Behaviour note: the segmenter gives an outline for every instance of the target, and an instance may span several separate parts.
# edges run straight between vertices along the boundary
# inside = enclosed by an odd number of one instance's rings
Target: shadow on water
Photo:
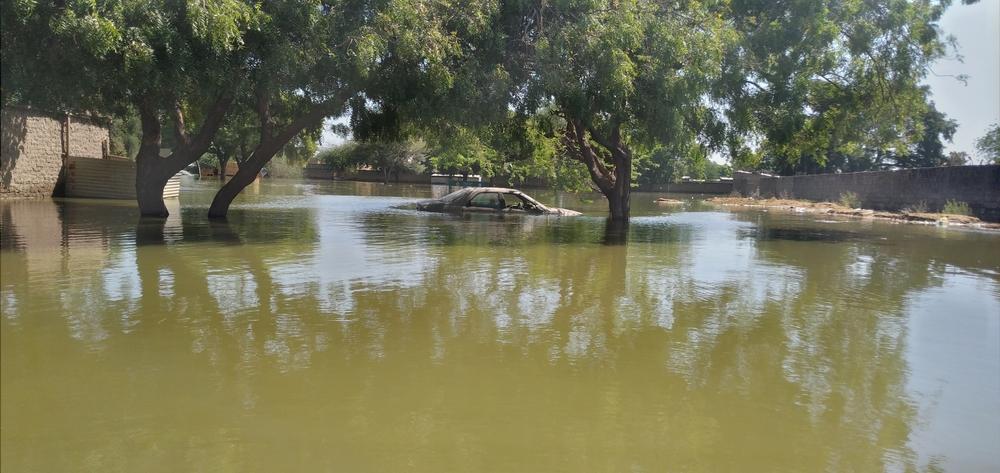
[[[602,241],[603,245],[625,245],[629,239],[629,226],[628,222],[615,221],[609,218],[605,221],[604,234]]]
[[[836,242],[859,241],[864,239],[864,237],[853,232],[830,229],[806,228],[796,228],[755,227],[741,230],[741,237],[762,241],[782,240],[791,241],[836,243]]]

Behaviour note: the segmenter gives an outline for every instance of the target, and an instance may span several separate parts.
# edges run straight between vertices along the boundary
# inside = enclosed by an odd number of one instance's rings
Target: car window
[[[506,209],[524,210],[527,211],[534,210],[534,205],[530,202],[516,194],[510,193],[504,193],[502,196]]]
[[[485,193],[481,193],[473,197],[467,206],[471,207],[501,209],[502,206],[499,194],[490,192]]]

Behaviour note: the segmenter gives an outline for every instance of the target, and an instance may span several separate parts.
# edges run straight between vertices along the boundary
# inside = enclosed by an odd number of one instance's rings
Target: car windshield
[[[536,210],[537,207],[535,203],[526,198],[517,194],[511,193],[504,193],[502,197],[506,208],[509,209],[531,211]]]
[[[446,203],[452,203],[458,201],[470,192],[470,188],[464,188],[459,190],[452,193],[446,195],[440,199],[442,201]]]

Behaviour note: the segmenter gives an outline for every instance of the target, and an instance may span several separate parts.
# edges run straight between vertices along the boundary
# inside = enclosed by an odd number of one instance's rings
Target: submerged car
[[[439,198],[415,203],[417,210],[437,212],[460,212],[522,214],[572,216],[579,216],[581,212],[565,209],[545,206],[529,196],[516,189],[489,187],[467,187]]]

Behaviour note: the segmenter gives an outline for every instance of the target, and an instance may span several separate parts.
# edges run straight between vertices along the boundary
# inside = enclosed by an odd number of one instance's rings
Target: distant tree
[[[240,167],[247,165],[258,148],[260,136],[254,114],[245,108],[241,107],[231,114],[225,125],[221,128],[214,138],[207,152],[216,161],[212,165],[217,166],[220,171],[218,178],[225,181],[225,170],[230,160],[235,160]],[[321,131],[319,127],[313,127],[309,129],[304,129],[290,139],[276,154],[285,157],[290,164],[300,163],[315,155],[318,145],[319,135]]]
[[[960,166],[969,164],[971,162],[971,158],[966,152],[962,151],[954,151],[949,153],[946,161],[944,165],[949,166]]]
[[[317,160],[332,167],[334,171],[338,172],[353,171],[366,163],[362,162],[364,158],[363,154],[357,151],[358,143],[352,141],[348,141],[333,147],[324,149],[318,152],[316,156]]]
[[[982,137],[976,140],[975,145],[977,153],[986,159],[986,160],[995,164],[1000,164],[1000,124],[993,124]]]
[[[919,134],[920,138],[904,153],[887,153],[889,164],[894,167],[903,168],[944,166],[950,157],[944,154],[944,141],[950,142],[958,126],[956,121],[949,119],[931,103],[927,112],[923,115],[920,125],[915,128],[913,135]]]
[[[425,171],[425,163],[428,157],[428,146],[420,139],[408,139],[403,141],[390,142],[386,141],[374,142],[347,142],[335,147],[324,150],[316,157],[325,163],[332,166],[335,171],[352,171],[363,166],[371,167],[382,174],[383,182],[388,184],[391,178],[399,179],[399,173],[421,173]]]
[[[138,152],[142,137],[142,133],[141,122],[136,114],[130,111],[126,111],[119,116],[112,119],[110,130],[110,153],[114,155],[127,157],[133,160]]]
[[[922,81],[934,61],[943,56],[954,40],[941,33],[938,23],[949,2],[914,2],[907,0],[882,0],[875,2],[818,0],[805,2],[732,2],[732,21],[739,35],[723,61],[724,81],[720,82],[717,100],[725,102],[728,127],[726,142],[736,167],[763,167],[784,174],[863,170],[897,166],[906,167],[933,165],[944,161],[940,138],[954,132],[953,123],[935,110]]]
[[[418,139],[409,139],[404,141],[390,142],[369,143],[361,147],[370,155],[369,160],[373,166],[382,173],[384,183],[388,184],[392,176],[398,181],[400,173],[406,172],[416,174],[422,173],[425,169],[424,163],[428,156],[428,149],[426,143]]]

